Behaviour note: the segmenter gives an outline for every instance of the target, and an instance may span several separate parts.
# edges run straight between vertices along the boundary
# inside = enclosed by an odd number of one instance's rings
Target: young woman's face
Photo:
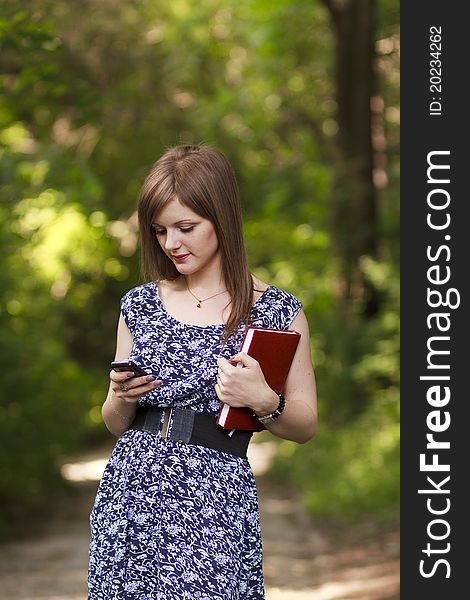
[[[178,199],[173,199],[161,210],[152,223],[158,242],[163,250],[173,262],[180,273],[184,275],[190,275],[219,261],[220,257],[217,236],[211,221],[200,216],[191,209],[182,204]]]

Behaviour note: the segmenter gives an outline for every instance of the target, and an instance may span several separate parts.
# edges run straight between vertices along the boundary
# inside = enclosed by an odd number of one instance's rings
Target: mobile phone
[[[129,371],[133,371],[136,376],[146,376],[150,374],[143,369],[131,360],[125,360],[123,361],[115,361],[111,362],[111,367],[113,370],[122,372]]]

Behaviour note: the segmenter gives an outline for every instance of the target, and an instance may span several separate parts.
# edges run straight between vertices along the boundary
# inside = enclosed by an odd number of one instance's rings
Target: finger
[[[150,392],[162,385],[163,381],[161,380],[155,380],[153,381],[147,382],[143,385],[134,385],[134,381],[132,386],[131,386],[123,382],[112,388],[117,387],[113,392],[125,401],[129,400],[129,399],[133,400]],[[147,377],[143,377],[144,381]],[[123,388],[120,387],[122,384]]]
[[[224,396],[219,384],[217,383],[216,382],[215,389],[216,393],[219,400],[222,401],[223,401]]]
[[[218,366],[218,373],[224,376],[225,376],[225,381],[229,376],[230,378],[231,374],[236,366],[237,366],[235,361],[233,365],[231,360],[222,359]],[[244,366],[241,363],[240,366]]]
[[[216,392],[218,395],[219,399],[226,399],[228,396],[230,391],[230,387],[220,382],[220,379],[215,385]]]
[[[220,358],[217,358],[218,371],[221,372],[226,372],[231,366],[228,360],[222,357],[218,357]]]
[[[118,384],[114,383],[113,384],[111,387],[112,390],[115,395],[120,396],[122,393],[120,389]]]
[[[132,381],[132,385],[127,384],[129,391],[133,393],[136,389],[138,395],[141,395],[158,387],[164,382],[156,379],[152,376],[143,376],[145,377],[134,378]]]
[[[136,375],[132,372],[121,372],[113,370],[111,370],[109,376],[112,381],[118,382],[125,381],[134,377]]]
[[[125,381],[120,380],[122,381],[117,382],[117,388],[121,394],[127,394],[132,388],[132,386],[125,382],[127,381],[123,380]]]
[[[157,379],[154,375],[146,375],[148,376],[143,376],[135,377],[133,381],[133,387],[139,386],[146,385],[150,382],[157,381],[162,381]]]
[[[235,363],[240,362],[244,365],[242,366],[252,367],[256,366],[258,363],[258,361],[252,357],[243,352],[240,352],[235,355],[231,357],[230,362],[231,362]]]
[[[128,379],[124,379],[121,377],[117,378],[113,376],[112,377],[110,373],[111,385],[111,387],[115,392],[120,391],[125,391],[124,387],[125,389],[129,388],[129,381]]]
[[[219,371],[216,378],[219,385],[221,388],[227,381],[227,377],[225,373],[222,372],[224,371],[219,370]]]

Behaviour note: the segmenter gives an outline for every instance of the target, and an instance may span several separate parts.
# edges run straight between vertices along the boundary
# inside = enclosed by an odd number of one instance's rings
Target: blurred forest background
[[[0,415],[0,534],[27,515],[40,515],[53,497],[68,489],[58,470],[62,457],[89,448],[109,437],[100,413],[108,383],[108,365],[113,356],[120,296],[140,282],[136,206],[137,192],[150,165],[169,146],[179,142],[206,142],[222,148],[234,166],[241,186],[249,262],[256,275],[299,296],[309,320],[319,399],[319,435],[304,447],[282,440],[271,477],[300,489],[306,505],[316,516],[398,518],[399,494],[399,7],[394,0],[171,0],[0,0],[0,240],[3,264],[0,273],[0,359],[2,365]]]

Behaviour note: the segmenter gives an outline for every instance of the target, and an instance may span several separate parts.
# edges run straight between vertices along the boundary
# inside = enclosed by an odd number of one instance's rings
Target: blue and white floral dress
[[[247,459],[202,446],[181,443],[140,430],[128,430],[119,437],[102,477],[90,516],[91,536],[88,579],[90,600],[260,600],[264,598],[261,540],[256,485]],[[139,400],[142,405],[184,407],[215,415],[220,407],[215,390],[218,356],[229,358],[238,352],[246,327],[242,323],[223,348],[221,342],[222,324],[201,326],[179,322],[164,309],[156,283],[150,282],[130,290],[121,300],[121,311],[134,339],[131,358],[164,381],[162,385]],[[252,325],[287,330],[301,307],[300,300],[275,286],[269,286],[252,307]]]

